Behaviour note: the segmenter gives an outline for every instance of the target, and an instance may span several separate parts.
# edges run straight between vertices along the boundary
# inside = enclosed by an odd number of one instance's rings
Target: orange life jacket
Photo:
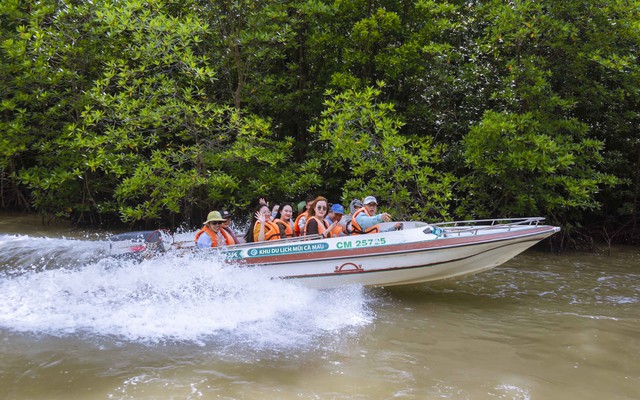
[[[379,223],[365,230],[363,230],[356,220],[356,218],[360,213],[364,212],[367,216],[371,216],[366,208],[362,207],[353,214],[351,221],[351,234],[363,234],[376,233],[380,232]]]
[[[294,230],[292,226],[291,221],[285,221],[281,219],[277,219],[273,221],[280,226],[284,226],[285,228],[285,233],[286,237],[294,237],[295,235]]]
[[[304,217],[308,217],[308,211],[304,211],[303,213],[299,214],[295,220],[294,225],[294,229],[296,236],[301,236],[301,232],[299,227],[298,224],[301,218]]]
[[[265,223],[265,241],[272,240],[276,240],[280,239],[280,227],[275,223],[270,221]],[[258,243],[258,239],[260,230],[260,222],[256,222],[254,229],[254,241]]]
[[[343,229],[338,220],[338,222],[335,227],[331,230],[331,237],[338,237],[343,233]]]
[[[317,222],[318,230],[318,234],[322,235],[327,231],[328,225],[327,221],[323,219],[321,219],[315,216],[313,216],[308,219],[304,229],[304,234],[306,235],[307,234],[308,222],[312,219],[313,219]],[[332,232],[329,232],[326,237],[332,237]]]
[[[205,233],[208,234],[211,239],[211,247],[218,247],[218,238],[217,234],[206,225],[198,231],[195,238],[196,245],[200,236]],[[234,238],[221,227],[220,232],[224,237],[227,245],[231,245],[235,244]]]

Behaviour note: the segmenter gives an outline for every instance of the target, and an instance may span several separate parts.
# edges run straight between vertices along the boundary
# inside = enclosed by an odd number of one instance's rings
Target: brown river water
[[[636,399],[640,398],[640,248],[614,248],[610,254],[549,254],[532,249],[494,270],[456,280],[394,288],[347,287],[337,290],[311,290],[292,283],[265,280],[259,273],[200,259],[177,259],[167,256],[137,264],[105,257],[107,233],[80,231],[60,226],[42,226],[39,219],[2,215],[0,219],[0,399]]]

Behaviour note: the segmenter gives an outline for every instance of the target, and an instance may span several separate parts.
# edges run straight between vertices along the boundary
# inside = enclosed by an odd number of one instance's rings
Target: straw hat
[[[225,220],[221,215],[219,211],[212,211],[208,214],[207,219],[204,223],[203,221],[203,225],[208,223],[214,221],[224,222]]]

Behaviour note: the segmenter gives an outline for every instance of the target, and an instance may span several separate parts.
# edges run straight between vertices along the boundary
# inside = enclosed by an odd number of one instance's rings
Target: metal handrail
[[[431,224],[443,229],[443,236],[459,236],[465,233],[478,234],[479,231],[483,231],[497,229],[502,229],[506,228],[509,230],[514,227],[518,226],[533,225],[537,226],[538,224],[546,218],[540,217],[528,217],[524,218],[507,218],[487,219],[475,220],[453,221]],[[481,226],[474,225],[476,224],[481,224]],[[473,227],[469,227],[469,225],[473,225]]]

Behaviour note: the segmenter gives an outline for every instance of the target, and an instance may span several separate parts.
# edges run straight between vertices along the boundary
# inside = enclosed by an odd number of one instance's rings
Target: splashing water
[[[96,241],[42,237],[33,237],[25,235],[0,235],[0,273],[12,273],[16,274],[27,271],[55,268],[65,268],[78,266],[105,257],[109,251],[109,243],[105,241]]]
[[[226,264],[209,256],[178,257],[168,255],[139,263],[104,257],[108,242],[56,239],[37,239],[30,237],[0,236],[0,328],[16,331],[61,336],[73,335],[114,336],[125,340],[143,342],[190,342],[203,343],[211,340],[246,344],[255,347],[285,347],[311,344],[323,335],[351,330],[369,324],[373,319],[362,287],[349,287],[338,290],[324,291],[312,290],[288,281],[271,280],[261,274],[259,268],[243,268]]]

